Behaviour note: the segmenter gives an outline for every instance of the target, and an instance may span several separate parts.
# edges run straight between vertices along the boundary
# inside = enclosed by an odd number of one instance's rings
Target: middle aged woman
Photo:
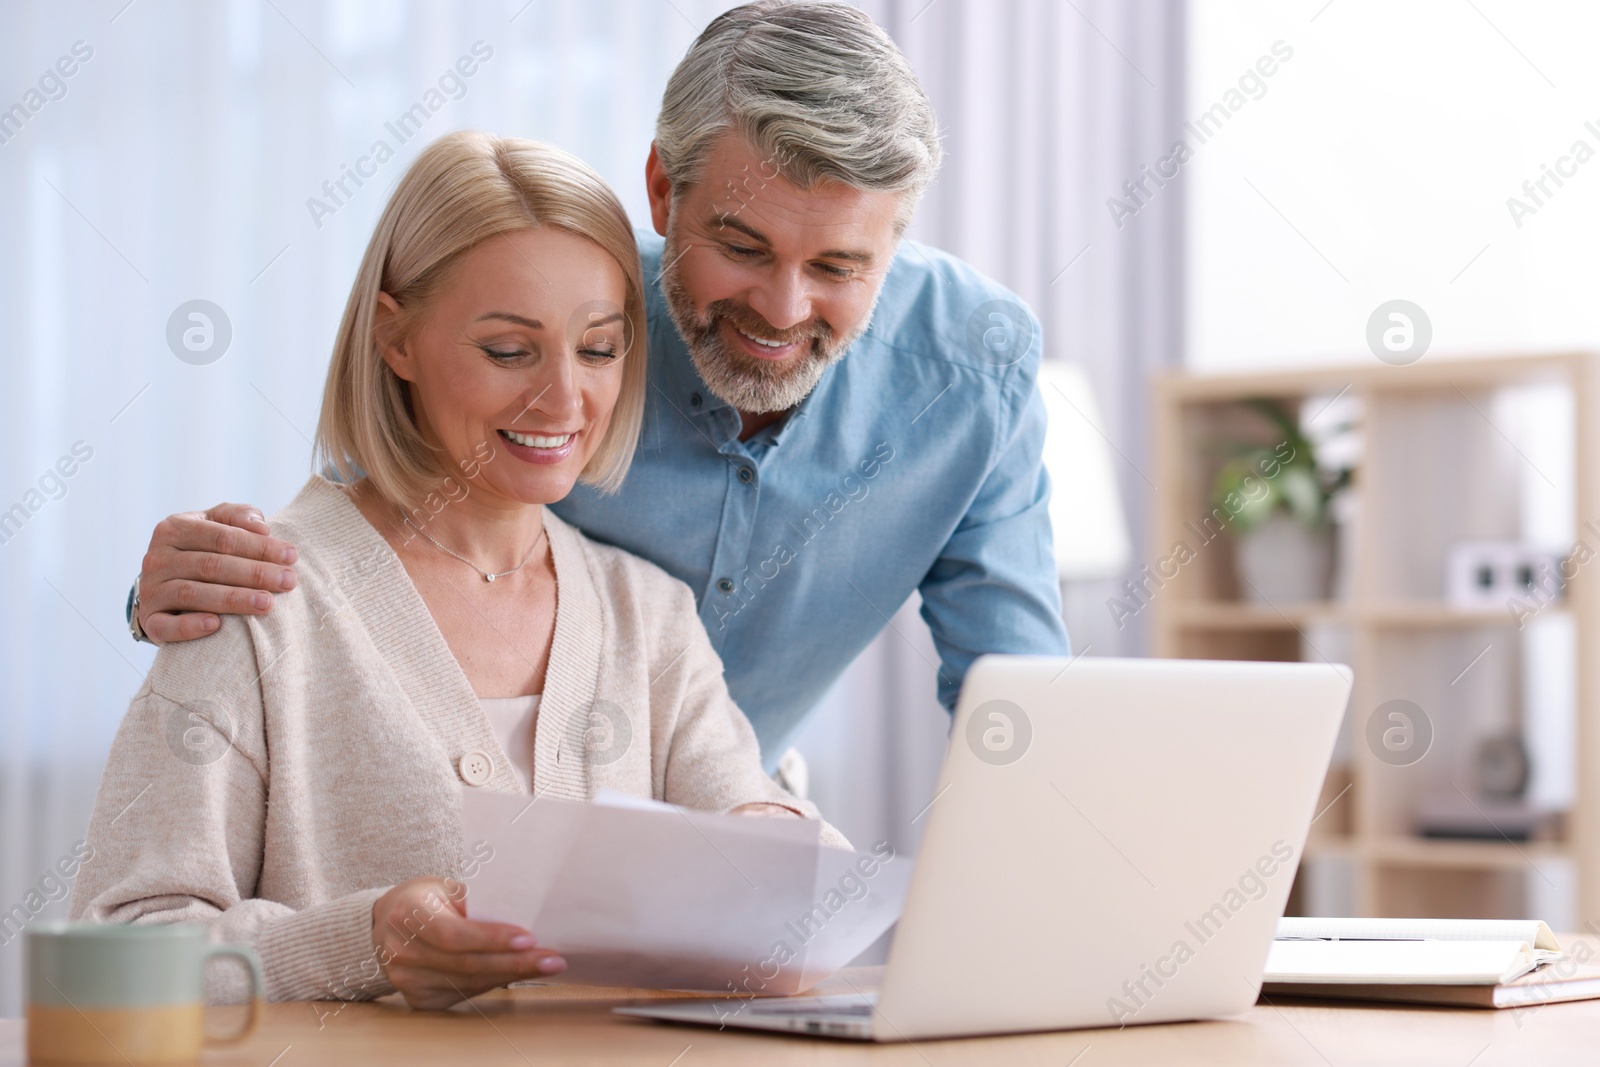
[[[640,432],[645,384],[643,288],[627,214],[605,183],[580,161],[546,145],[461,132],[434,141],[405,174],[378,223],[347,303],[325,389],[317,446],[324,468],[271,525],[301,549],[300,586],[265,617],[226,616],[212,640],[164,646],[115,738],[89,829],[96,862],[84,867],[71,902],[73,917],[116,922],[205,922],[219,939],[256,947],[272,999],[356,998],[399,990],[413,1007],[440,1007],[502,984],[563,969],[565,963],[518,927],[467,918],[458,796],[462,786],[582,801],[603,786],[709,811],[817,816],[763,773],[754,732],[730,698],[689,588],[641,558],[589,540],[542,507],[565,496],[580,477],[608,488],[621,483]],[[211,999],[239,999],[238,978],[211,976]],[[824,823],[824,841],[845,843]]]

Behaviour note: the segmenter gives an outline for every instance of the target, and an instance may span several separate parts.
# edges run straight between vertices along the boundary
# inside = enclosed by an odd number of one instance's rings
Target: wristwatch
[[[142,572],[134,581],[130,590],[125,610],[130,633],[134,640],[139,642],[152,643],[140,625],[139,616],[140,599],[139,594],[139,584],[142,577]]]

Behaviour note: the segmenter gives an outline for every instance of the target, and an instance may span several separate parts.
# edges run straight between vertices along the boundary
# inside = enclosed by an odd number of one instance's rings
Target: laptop
[[[1351,669],[1329,664],[985,656],[970,668],[958,703],[948,750],[879,990],[841,995],[659,1001],[615,1009],[642,1018],[883,1042],[1192,1020],[1239,1013],[1255,1003],[1278,920],[1282,916],[1350,693]]]

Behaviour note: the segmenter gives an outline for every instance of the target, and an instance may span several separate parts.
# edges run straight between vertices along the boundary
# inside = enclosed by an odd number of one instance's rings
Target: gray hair
[[[727,11],[711,22],[690,48],[668,81],[655,133],[657,156],[676,191],[701,179],[704,160],[714,141],[728,129],[738,130],[787,180],[806,190],[828,180],[859,188],[903,193],[900,228],[939,166],[941,152],[934,110],[908,62],[887,34],[859,9],[826,0],[757,0]]]

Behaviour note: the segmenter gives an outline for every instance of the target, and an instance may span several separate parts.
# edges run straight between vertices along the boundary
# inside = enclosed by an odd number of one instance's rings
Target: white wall
[[[1594,346],[1600,339],[1600,261],[1592,246],[1600,225],[1600,73],[1592,49],[1600,34],[1600,6],[1573,0],[1387,0],[1192,0],[1190,117],[1222,99],[1244,71],[1281,39],[1294,53],[1266,83],[1266,94],[1241,106],[1185,167],[1190,223],[1188,361],[1197,370],[1371,357],[1364,342],[1367,317],[1383,301],[1401,297],[1419,304],[1433,321],[1433,353]],[[1505,203],[1580,140],[1596,154],[1517,227]]]

